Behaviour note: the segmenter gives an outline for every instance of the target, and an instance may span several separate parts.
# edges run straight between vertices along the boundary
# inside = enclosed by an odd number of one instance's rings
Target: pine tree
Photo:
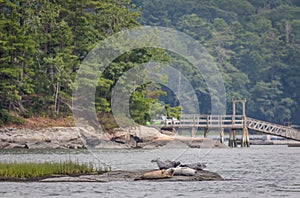
[[[0,44],[0,87],[2,107],[2,112],[5,108],[9,112],[13,112],[23,114],[27,112],[27,111],[23,104],[24,100],[26,100],[26,96],[34,93],[33,89],[34,85],[32,81],[32,77],[34,73],[33,64],[33,57],[30,55],[36,51],[36,43],[29,31],[30,25],[28,19],[29,11],[28,13],[26,1],[2,1],[0,9],[1,9],[0,34]]]

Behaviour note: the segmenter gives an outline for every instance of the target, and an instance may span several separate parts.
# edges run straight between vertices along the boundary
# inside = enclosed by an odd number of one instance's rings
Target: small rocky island
[[[51,177],[38,180],[41,182],[108,182],[119,181],[138,182],[143,180],[136,179],[147,172],[151,172],[156,170],[148,170],[126,171],[120,170],[118,171],[113,171],[107,172],[103,174],[97,175],[89,175],[73,176]],[[175,176],[167,178],[159,179],[148,179],[148,181],[159,182],[174,181],[172,182],[185,181],[221,181],[225,179],[217,173],[212,172],[204,170],[201,171],[197,171],[195,175],[191,176]]]
[[[210,171],[203,170],[206,166],[200,163],[188,164],[181,164],[180,162],[168,161],[163,162],[159,160],[156,160],[159,169],[155,170],[148,170],[126,171],[110,171],[102,174],[96,175],[83,175],[74,177],[70,176],[57,177],[45,178],[38,181],[43,182],[102,182],[123,181],[127,181],[129,182],[145,180],[158,182],[171,181],[175,182],[182,181],[220,181],[225,179],[218,174]]]
[[[217,173],[208,171],[206,170],[198,171],[193,175],[187,176],[189,175],[174,175],[171,177],[160,178],[154,179],[140,179],[144,174],[153,172],[158,170],[140,170],[132,171],[118,170],[113,171],[109,171],[104,173],[96,174],[88,174],[80,175],[76,174],[72,175],[52,175],[40,177],[26,178],[10,178],[0,177],[0,182],[5,182],[9,181],[14,182],[113,182],[117,181],[132,182],[138,182],[144,180],[156,182],[167,182],[165,181],[173,182],[203,181],[221,181],[226,180],[222,176]]]

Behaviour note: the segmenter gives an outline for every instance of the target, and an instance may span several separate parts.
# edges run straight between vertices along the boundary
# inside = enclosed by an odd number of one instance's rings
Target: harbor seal
[[[161,169],[167,169],[176,167],[180,165],[180,162],[178,161],[173,161],[167,160],[164,162],[158,159],[154,159],[156,160],[151,160],[151,162],[156,162],[159,168],[159,169],[163,170]]]
[[[174,176],[180,176],[178,175],[183,176],[194,176],[196,174],[196,170],[188,167],[177,167],[172,169],[174,169]]]
[[[160,179],[169,178],[173,177],[174,173],[174,169],[172,168],[168,169],[165,169],[152,171],[144,173],[143,175],[135,179],[136,180],[143,179],[147,179],[145,180],[150,179],[148,180],[155,179]]]
[[[188,167],[195,170],[202,170],[207,167],[206,166],[206,165],[202,163],[198,162],[199,163],[185,164],[180,164],[180,167]]]

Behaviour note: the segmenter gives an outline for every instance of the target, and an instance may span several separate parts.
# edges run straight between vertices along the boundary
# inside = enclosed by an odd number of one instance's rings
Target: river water
[[[0,197],[73,197],[143,197],[236,197],[300,197],[300,147],[288,147],[285,145],[258,145],[248,148],[220,149],[217,148],[205,149],[191,149],[171,147],[164,149],[110,149],[88,150],[0,150],[0,161],[62,161],[70,159],[82,162],[91,162],[98,166],[101,163],[107,163],[115,170],[130,170],[148,168],[156,168],[156,165],[149,161],[156,158],[173,160],[176,159],[186,163],[199,161],[207,163],[207,170],[213,171],[222,175],[227,181],[176,182],[153,182],[149,181],[97,183],[90,182],[68,183],[48,183],[30,182],[26,183],[12,182],[0,182]]]

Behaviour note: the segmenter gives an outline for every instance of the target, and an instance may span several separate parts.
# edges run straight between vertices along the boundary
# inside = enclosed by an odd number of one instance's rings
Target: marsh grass
[[[68,160],[70,161],[58,162],[41,162],[43,163],[25,162],[21,163],[15,162],[10,162],[6,163],[0,162],[0,177],[5,178],[32,178],[49,176],[58,175],[69,175],[92,174],[98,174],[103,173],[108,171],[106,170],[97,169],[92,163],[83,163],[75,162]]]

